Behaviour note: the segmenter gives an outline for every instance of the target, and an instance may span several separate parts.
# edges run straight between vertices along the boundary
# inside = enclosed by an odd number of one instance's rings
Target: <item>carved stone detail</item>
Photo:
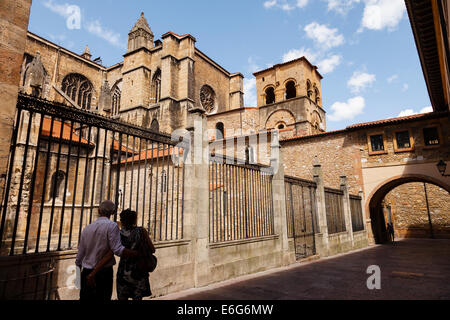
[[[200,93],[200,99],[202,106],[208,114],[214,111],[216,103],[216,96],[214,91],[210,86],[206,85],[205,85],[201,88]]]

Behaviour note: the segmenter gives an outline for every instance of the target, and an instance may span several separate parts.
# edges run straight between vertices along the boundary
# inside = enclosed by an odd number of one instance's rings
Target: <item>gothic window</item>
[[[216,124],[216,140],[220,140],[224,139],[224,124],[221,122],[220,122]]]
[[[296,91],[295,82],[293,81],[289,81],[286,85],[286,92],[285,96],[286,100],[289,99],[295,98],[296,96]]]
[[[255,149],[253,147],[249,146],[250,147],[246,147],[245,152],[246,164],[255,164],[256,162]]]
[[[201,88],[200,95],[200,100],[203,107],[207,113],[210,113],[214,111],[216,103],[216,96],[214,91],[210,86],[206,85],[205,85]]]
[[[151,103],[157,103],[160,101],[161,95],[161,70],[158,68],[155,72],[155,73],[152,80],[152,92]]]
[[[265,92],[266,96],[266,103],[267,105],[275,103],[275,92],[273,87],[268,87]]]
[[[64,171],[59,170],[52,175],[51,184],[50,195],[50,199],[57,199],[61,197],[63,195],[64,191],[64,182],[66,178],[66,175]]]
[[[90,110],[92,101],[93,91],[93,86],[91,82],[87,78],[82,75],[78,74],[68,74],[64,79],[62,83],[62,91],[71,99],[82,109]]]
[[[155,119],[154,119],[151,124],[151,127],[150,128],[152,131],[159,132],[159,124],[157,120]]]
[[[120,109],[121,97],[121,91],[118,85],[115,85],[112,90],[112,114],[113,116],[119,114]]]

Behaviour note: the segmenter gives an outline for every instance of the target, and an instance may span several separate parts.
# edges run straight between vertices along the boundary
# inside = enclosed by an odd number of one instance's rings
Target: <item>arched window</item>
[[[112,114],[113,116],[119,114],[120,109],[121,97],[121,91],[118,85],[115,85],[112,89]]]
[[[154,119],[151,124],[151,127],[150,128],[152,131],[159,132],[159,122],[155,119]]]
[[[161,70],[158,68],[155,72],[152,81],[152,92],[151,103],[157,103],[160,101],[161,95]]]
[[[311,82],[308,79],[307,81],[307,96],[310,98],[312,98],[313,93],[312,88]]]
[[[268,87],[265,92],[266,96],[266,105],[275,103],[275,95],[274,88],[272,87]]]
[[[64,181],[66,177],[66,175],[64,171],[59,170],[52,175],[51,184],[50,195],[50,199],[57,199],[63,195],[64,191]]]
[[[62,91],[71,99],[82,109],[91,110],[91,105],[93,93],[93,86],[91,82],[87,78],[82,75],[78,74],[68,74],[64,79],[62,83]]]
[[[296,96],[296,91],[295,82],[293,81],[288,81],[286,85],[286,91],[285,96],[286,100],[289,99],[295,98]]]
[[[320,93],[317,87],[314,88],[315,94],[315,102],[318,106],[320,103]]]
[[[218,122],[216,125],[216,140],[220,140],[224,139],[224,124],[222,122]]]
[[[245,158],[246,164],[254,164],[256,163],[255,150],[253,147],[249,146],[245,148]]]

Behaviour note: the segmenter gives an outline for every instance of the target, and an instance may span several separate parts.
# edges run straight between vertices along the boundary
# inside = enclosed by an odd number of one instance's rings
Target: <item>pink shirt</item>
[[[120,236],[120,230],[117,224],[105,217],[101,217],[93,223],[84,228],[83,232],[82,232],[78,247],[78,252],[75,263],[77,266],[89,269],[94,269],[98,262],[107,254],[109,250],[112,250],[115,255],[120,256],[125,248],[121,243]],[[114,256],[109,263],[105,267],[113,266],[116,262]]]

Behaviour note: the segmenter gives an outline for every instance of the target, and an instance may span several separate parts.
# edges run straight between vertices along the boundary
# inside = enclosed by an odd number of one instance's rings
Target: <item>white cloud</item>
[[[430,106],[422,109],[418,112],[416,112],[412,109],[406,109],[402,111],[399,113],[398,117],[404,117],[418,114],[427,113],[433,112],[433,110],[432,106]]]
[[[370,74],[365,72],[355,71],[349,81],[347,83],[348,86],[353,93],[358,93],[370,86],[376,81],[376,77],[374,74]]]
[[[340,65],[342,61],[342,57],[338,55],[333,55],[329,57],[319,61],[317,64],[319,69],[320,74],[326,74],[330,73],[334,71],[336,67]]]
[[[271,0],[264,2],[264,7],[268,9],[274,7],[276,4],[277,6],[277,0]]]
[[[331,73],[338,66],[342,63],[342,57],[338,55],[334,55],[324,56],[322,53],[313,51],[312,49],[302,47],[301,49],[293,49],[284,54],[282,58],[283,62],[287,62],[303,57],[303,56],[307,58],[309,62],[313,64],[317,64],[320,73],[324,75],[324,74]]]
[[[392,83],[400,77],[396,74],[395,74],[393,75],[387,79],[387,81],[390,85]]]
[[[410,86],[406,83],[404,83],[402,88],[402,92],[404,92],[408,91],[409,87]]]
[[[64,4],[58,4],[56,3],[52,0],[47,0],[43,2],[43,4],[44,6],[49,9],[53,12],[65,18],[68,18],[70,15],[71,14],[69,9],[70,7],[70,5],[66,3]]]
[[[340,14],[345,14],[350,10],[353,8],[354,4],[359,3],[360,3],[360,0],[326,0],[328,3],[328,10],[330,11],[334,11]]]
[[[358,31],[361,32],[365,28],[372,30],[382,30],[387,28],[389,31],[393,31],[398,25],[404,16],[406,9],[405,5],[404,0],[365,0],[365,5],[361,29]]]
[[[304,30],[308,38],[313,40],[318,47],[323,50],[328,50],[334,47],[341,46],[344,42],[344,36],[339,33],[338,29],[334,28],[333,29],[329,28],[325,25],[322,25],[316,22],[313,22],[305,26]]]
[[[328,115],[329,120],[337,122],[337,121],[350,120],[354,119],[357,115],[362,114],[365,107],[365,100],[362,96],[358,96],[348,100],[347,102],[337,102],[333,104],[330,108],[332,111],[332,113]]]
[[[264,2],[263,6],[267,9],[278,8],[284,11],[288,12],[293,10],[297,8],[302,8],[306,7],[309,1],[310,0],[298,0],[294,1],[282,0],[268,0]]]
[[[301,49],[293,49],[289,51],[285,54],[283,56],[283,62],[287,62],[304,56],[312,63],[316,63],[314,62],[318,59],[319,55],[318,53],[311,50],[312,49],[302,47]]]
[[[303,8],[304,7],[308,4],[309,0],[297,0],[297,4],[295,5],[299,8]]]
[[[111,44],[117,47],[122,48],[126,48],[125,44],[121,42],[120,35],[120,34],[108,29],[101,25],[101,23],[97,20],[93,21],[91,21],[86,24],[86,30],[91,33],[105,40]]]
[[[252,78],[248,79],[244,79],[244,102],[245,106],[256,106],[257,104],[256,91],[256,78]]]

